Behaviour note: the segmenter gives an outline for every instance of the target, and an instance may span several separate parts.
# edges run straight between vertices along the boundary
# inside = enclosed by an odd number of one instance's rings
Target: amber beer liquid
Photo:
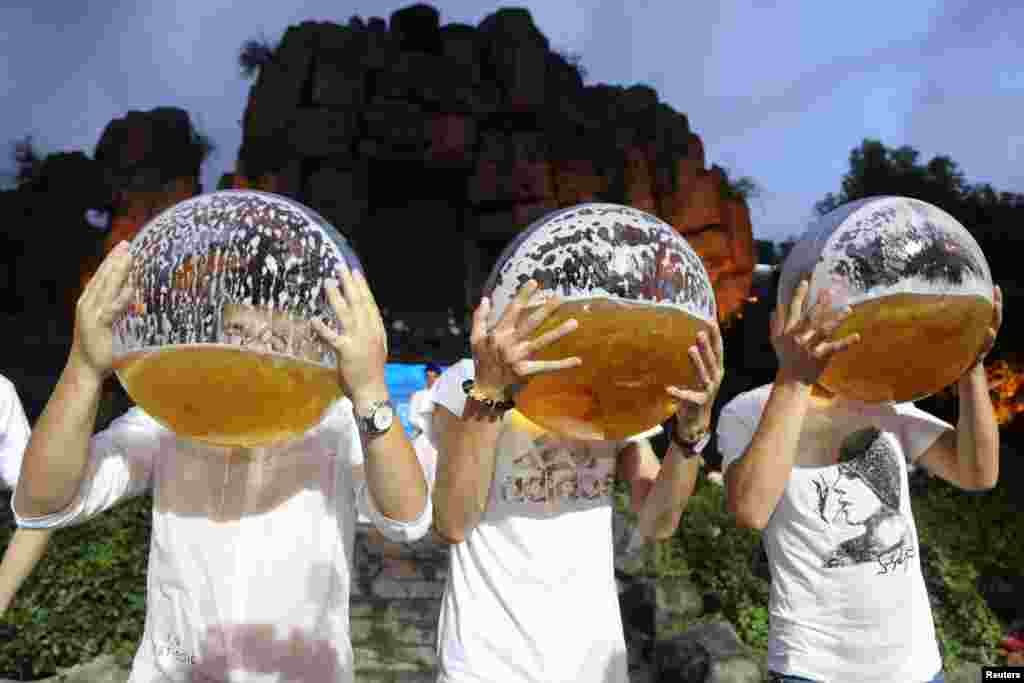
[[[938,295],[905,293],[886,296],[853,305],[851,314],[833,335],[836,340],[853,333],[860,333],[860,342],[832,358],[820,382],[830,391],[845,397],[867,402],[902,402],[918,399],[937,392],[956,381],[975,361],[992,321],[993,305],[983,297],[975,295]]]
[[[666,393],[666,385],[697,388],[701,384],[687,352],[701,330],[710,333],[711,325],[678,309],[660,305],[627,303],[595,298],[564,302],[534,335],[539,335],[574,317],[578,322],[577,329],[536,354],[538,360],[554,360],[577,356],[583,361],[580,367],[532,377],[516,398],[517,408],[529,419],[544,428],[563,435],[586,439],[622,439],[649,429],[667,419],[677,408],[677,402]]]
[[[129,354],[115,364],[115,369],[128,394],[142,409],[179,435],[220,446],[251,447],[290,440],[301,435],[320,421],[331,404],[343,396],[336,370],[277,354],[257,352],[220,344],[196,344],[166,347]]]

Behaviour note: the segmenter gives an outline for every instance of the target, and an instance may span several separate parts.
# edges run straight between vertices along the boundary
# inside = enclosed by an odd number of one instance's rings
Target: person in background
[[[0,486],[3,490],[3,503],[6,508],[9,504],[6,496],[16,488],[25,449],[30,436],[30,428],[15,387],[7,378],[0,375]],[[52,534],[52,530],[42,529],[16,528],[3,554],[3,559],[0,563],[0,619],[4,615],[22,584],[32,572],[44,554]]]
[[[431,417],[434,405],[431,399],[431,390],[443,370],[438,364],[432,362],[426,364],[424,371],[426,387],[411,394],[409,408],[409,421],[414,428],[413,439],[425,433],[430,441],[429,434],[431,427]]]
[[[413,428],[413,445],[424,471],[429,486],[433,487],[435,475],[437,456],[434,444],[435,440],[432,434],[432,414],[434,407],[432,399],[432,388],[441,374],[441,367],[432,362],[427,364],[424,371],[426,387],[414,393],[410,399],[409,408],[409,421]]]
[[[191,680],[272,683],[301,680],[352,683],[354,670],[348,611],[355,523],[358,510],[393,541],[412,541],[427,534],[431,520],[430,494],[410,441],[396,423],[385,380],[386,336],[378,308],[362,274],[342,268],[339,274],[343,292],[328,282],[325,296],[341,324],[342,334],[313,319],[310,324],[335,354],[344,399],[335,403],[321,422],[293,442],[260,448],[224,448],[181,439],[136,407],[90,438],[104,379],[113,373],[113,323],[126,311],[134,295],[127,282],[133,256],[124,241],[109,254],[78,300],[72,348],[60,379],[29,440],[12,507],[19,525],[48,530],[80,523],[128,498],[152,491],[153,511],[145,629],[128,679],[132,683]],[[265,317],[238,315],[236,332],[252,351],[272,352],[274,335],[265,333],[276,320],[268,313]],[[364,467],[364,479],[357,482],[352,469]]]

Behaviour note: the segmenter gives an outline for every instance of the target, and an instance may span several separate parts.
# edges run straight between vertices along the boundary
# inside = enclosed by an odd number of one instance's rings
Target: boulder
[[[668,681],[685,680],[698,680],[708,683],[761,683],[765,675],[763,667],[750,650],[740,640],[734,628],[728,622],[710,621],[696,624],[671,640],[659,643],[657,650],[660,656],[655,662],[655,668],[658,672],[658,680]],[[692,669],[686,666],[687,660],[675,653],[691,654],[696,658]],[[704,671],[704,678],[696,679],[672,677],[676,675],[697,675]]]

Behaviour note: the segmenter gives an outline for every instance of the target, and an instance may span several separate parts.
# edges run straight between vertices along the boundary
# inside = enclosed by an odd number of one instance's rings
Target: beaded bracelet
[[[462,387],[467,397],[483,405],[490,410],[501,412],[506,412],[516,406],[513,400],[498,401],[488,397],[475,388],[474,380],[469,379],[463,382]]]

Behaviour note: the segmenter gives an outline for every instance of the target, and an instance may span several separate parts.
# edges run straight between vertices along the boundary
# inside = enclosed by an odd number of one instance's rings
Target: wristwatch
[[[371,403],[369,415],[365,417],[359,415],[353,411],[360,433],[369,438],[377,437],[389,431],[393,425],[394,417],[394,407],[390,400],[385,399]]]
[[[705,431],[693,441],[686,441],[679,437],[677,428],[678,418],[674,413],[663,425],[671,441],[681,448],[688,457],[699,456],[710,441],[711,435],[710,429]]]

